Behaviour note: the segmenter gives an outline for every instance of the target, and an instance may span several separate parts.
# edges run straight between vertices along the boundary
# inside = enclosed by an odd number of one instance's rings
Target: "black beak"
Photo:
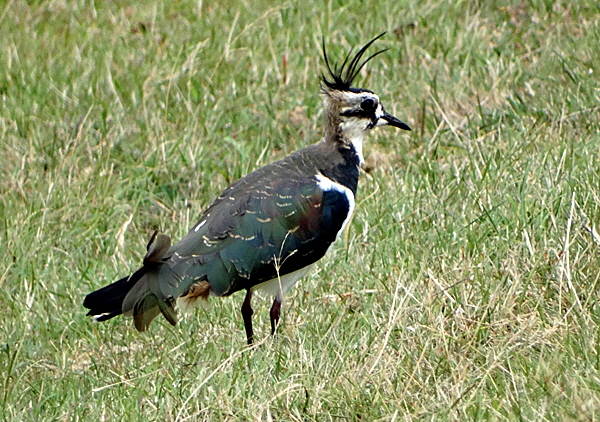
[[[411,129],[408,125],[395,117],[384,111],[384,115],[380,118],[387,122],[387,125],[390,125],[401,129],[410,131]]]

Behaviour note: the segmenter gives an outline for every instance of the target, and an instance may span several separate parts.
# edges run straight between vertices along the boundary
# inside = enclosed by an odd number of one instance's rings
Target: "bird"
[[[251,299],[258,289],[274,297],[270,311],[271,335],[275,335],[285,295],[326,253],[348,224],[355,209],[360,168],[363,163],[363,139],[373,128],[390,126],[404,130],[412,130],[407,124],[387,112],[378,95],[371,90],[353,87],[354,81],[367,63],[388,49],[382,49],[362,60],[370,46],[383,36],[385,32],[368,41],[355,55],[349,51],[341,65],[331,65],[323,40],[322,46],[325,71],[320,76],[320,86],[323,99],[324,128],[320,140],[277,161],[251,172],[226,188],[203,213],[198,221],[182,239],[173,245],[169,236],[155,231],[149,238],[141,267],[133,273],[87,295],[82,304],[96,321],[104,321],[122,314],[133,319],[135,328],[142,333],[160,313],[171,325],[176,325],[178,312],[191,309],[211,296],[228,296],[239,291],[246,291],[241,308],[247,343],[251,346],[254,341]]]

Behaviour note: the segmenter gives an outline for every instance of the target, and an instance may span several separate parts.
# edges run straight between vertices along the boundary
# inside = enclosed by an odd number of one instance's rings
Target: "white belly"
[[[282,301],[284,297],[300,278],[304,277],[315,264],[311,264],[299,270],[293,272],[261,283],[251,288],[253,292],[257,290],[276,297],[280,301]]]

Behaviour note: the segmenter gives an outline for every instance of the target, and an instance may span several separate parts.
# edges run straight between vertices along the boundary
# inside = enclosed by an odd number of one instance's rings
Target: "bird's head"
[[[325,138],[336,141],[350,148],[354,147],[362,162],[362,141],[366,133],[376,127],[389,125],[405,130],[411,130],[409,126],[386,111],[377,94],[369,90],[352,87],[352,83],[366,63],[386,50],[378,51],[363,61],[362,57],[370,45],[385,34],[384,32],[369,42],[350,60],[350,53],[346,58],[341,66],[331,66],[323,43],[323,52],[328,74],[322,75],[322,92],[324,96],[324,110],[326,121],[326,129]]]

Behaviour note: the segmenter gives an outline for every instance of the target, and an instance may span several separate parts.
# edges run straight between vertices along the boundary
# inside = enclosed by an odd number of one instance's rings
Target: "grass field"
[[[599,421],[600,412],[600,8],[597,1],[459,2],[400,0],[281,3],[238,1],[31,1],[13,0],[0,4],[0,244],[5,252],[0,255],[0,408],[5,421],[397,421],[420,420]],[[378,93],[389,111],[412,126],[412,133],[380,128],[364,146],[368,165],[360,180],[356,213],[346,235],[287,298],[278,337],[269,338],[269,300],[254,301],[258,347],[247,349],[239,310],[244,294],[213,300],[207,310],[200,309],[173,328],[161,317],[142,335],[124,317],[94,325],[81,305],[85,294],[138,268],[149,230],[158,229],[176,239],[184,235],[211,200],[238,177],[320,139],[321,115],[318,76],[323,71],[320,44],[324,35],[331,57],[338,59],[384,30],[388,33],[377,45],[390,50],[370,63],[357,83]]]

